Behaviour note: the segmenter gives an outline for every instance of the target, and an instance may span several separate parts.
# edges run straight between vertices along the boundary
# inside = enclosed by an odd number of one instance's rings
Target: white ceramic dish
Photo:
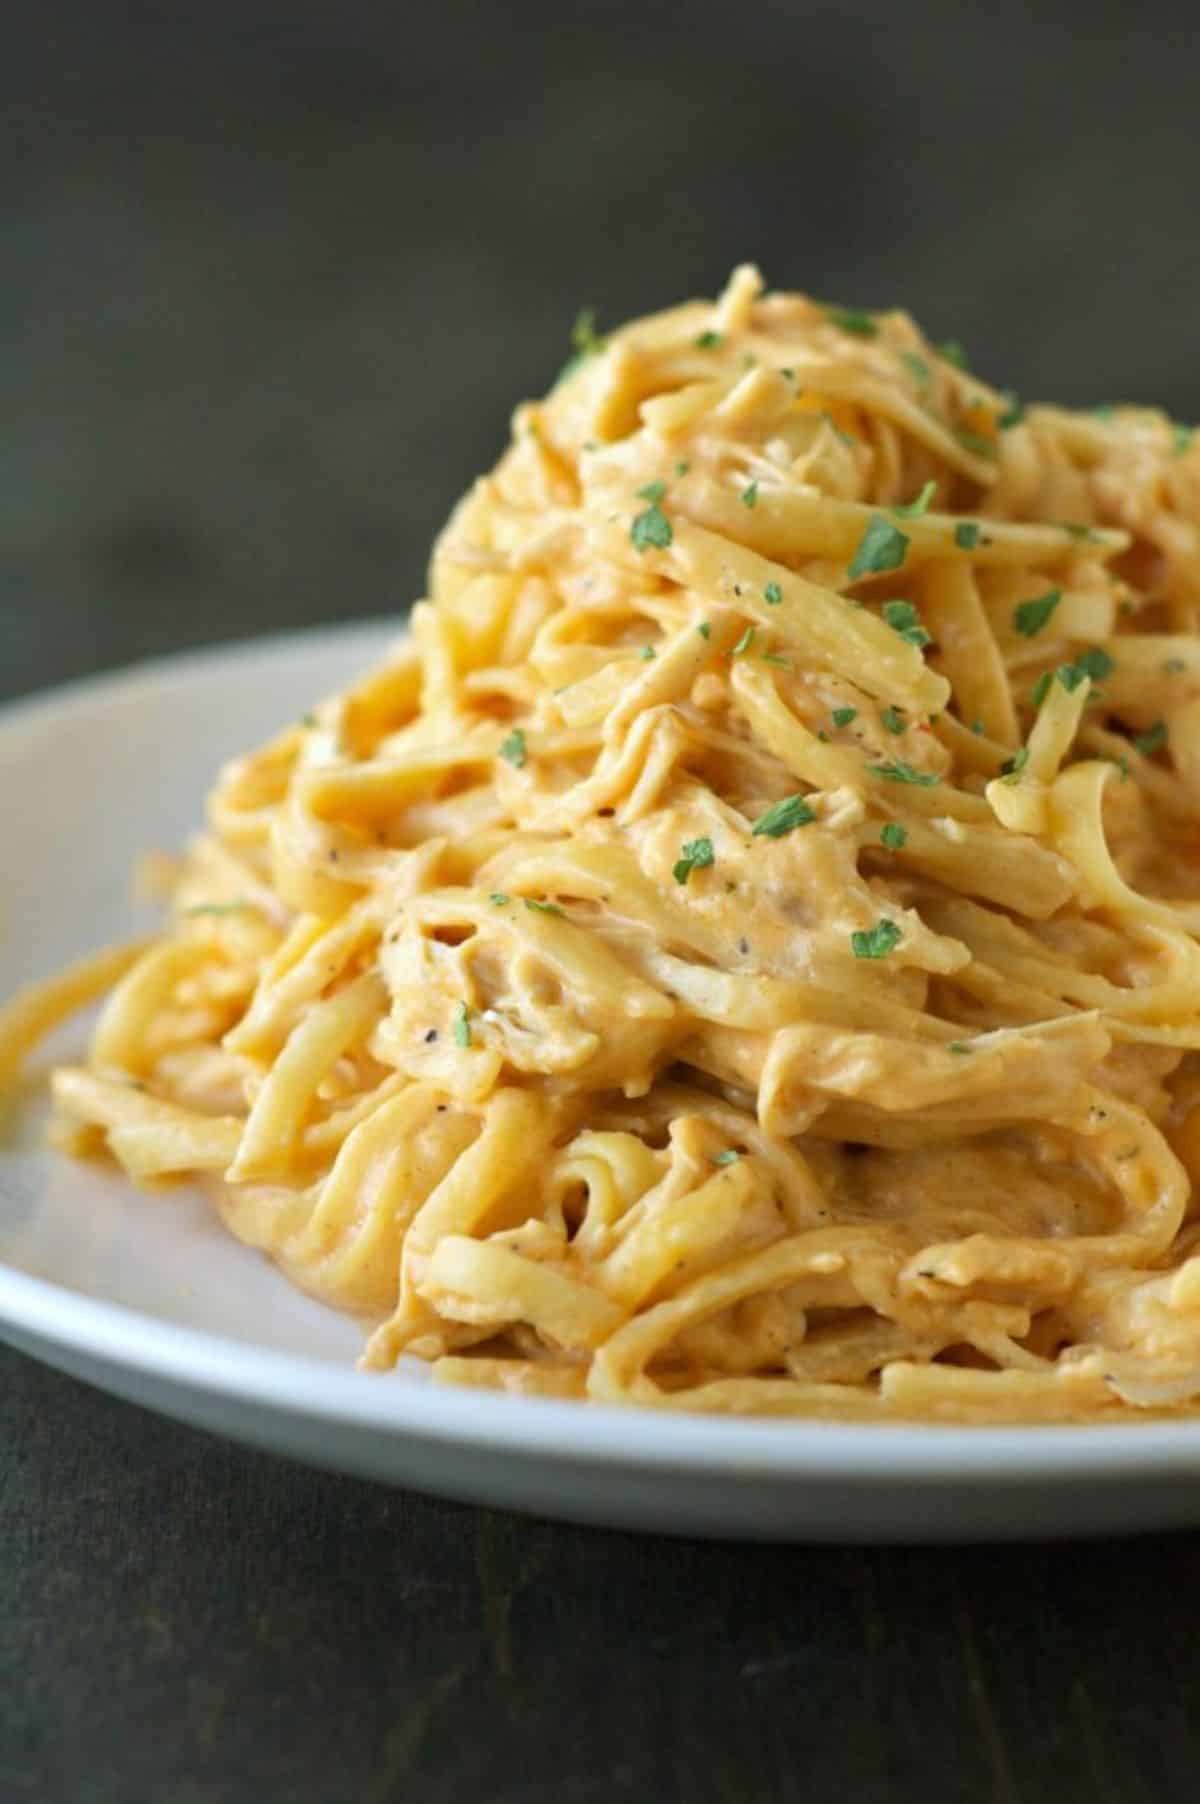
[[[296,1294],[266,1262],[225,1235],[197,1194],[183,1189],[148,1198],[112,1176],[45,1151],[33,1088],[0,1143],[0,1335],[31,1354],[115,1393],[209,1429],[320,1464],[449,1495],[616,1526],[718,1535],[841,1540],[930,1540],[1091,1532],[1200,1523],[1200,1422],[1091,1429],[957,1430],[675,1418],[432,1388],[419,1368],[382,1376],[357,1373],[358,1326]],[[306,635],[181,658],[40,697],[0,715],[0,772],[5,854],[0,882],[0,994],[137,925],[127,877],[139,850],[177,844],[199,820],[202,799],[218,761],[266,735],[368,663],[386,642],[387,630],[374,626]],[[79,1050],[78,1026],[59,1036],[51,1054]]]

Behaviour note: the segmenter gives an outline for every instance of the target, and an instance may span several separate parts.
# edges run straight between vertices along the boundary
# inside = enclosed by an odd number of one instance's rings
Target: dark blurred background
[[[865,305],[906,302],[936,335],[961,337],[980,371],[1026,392],[1078,401],[1145,397],[1190,420],[1200,414],[1200,365],[1194,344],[1200,288],[1194,6],[1053,0],[988,8],[955,0],[756,0],[756,4],[381,4],[214,0],[182,9],[83,0],[6,9],[0,92],[5,123],[0,232],[0,688],[11,693],[154,651],[313,621],[401,610],[420,589],[427,543],[461,488],[497,454],[514,401],[549,384],[579,306],[595,305],[602,323],[717,287],[736,259],[758,258],[770,281]]]

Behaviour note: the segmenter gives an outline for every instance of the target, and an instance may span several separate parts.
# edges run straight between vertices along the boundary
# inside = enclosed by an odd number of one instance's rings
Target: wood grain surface
[[[3,1351],[0,1375],[0,1798],[27,1804],[718,1804],[1187,1804],[1200,1781],[1200,1535],[1053,1545],[891,1550],[720,1545],[606,1533],[442,1503],[300,1468],[163,1421]]]

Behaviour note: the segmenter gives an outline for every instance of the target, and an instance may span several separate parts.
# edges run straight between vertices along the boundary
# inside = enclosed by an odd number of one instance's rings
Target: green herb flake
[[[673,867],[673,877],[677,884],[686,885],[692,871],[711,867],[715,862],[713,843],[710,837],[701,837],[694,840],[682,842],[681,855]]]
[[[1186,661],[1180,658],[1174,657],[1166,659],[1161,667],[1164,673],[1177,674],[1186,671],[1187,667]]]
[[[878,324],[869,312],[859,309],[839,307],[830,307],[825,310],[827,320],[841,330],[853,335],[870,338],[877,337],[879,330]]]
[[[752,625],[747,626],[732,649],[732,656],[743,655],[749,651],[754,641],[756,628]]]
[[[1116,410],[1114,404],[1100,404],[1093,406],[1090,410],[1094,418],[1104,423],[1108,423],[1112,420]]]
[[[759,485],[757,480],[752,480],[749,484],[741,493],[740,498],[743,505],[749,509],[753,509],[757,504]]]
[[[889,706],[881,711],[880,716],[881,723],[887,732],[897,736],[904,733],[907,729],[907,724],[904,719],[902,712],[893,706]]]
[[[1187,454],[1191,447],[1195,436],[1195,427],[1176,423],[1173,427],[1172,442],[1172,454],[1176,457],[1181,457]]]
[[[968,356],[962,344],[958,340],[950,339],[939,343],[935,348],[939,356],[944,360],[960,370],[966,370],[968,366]]]
[[[902,932],[895,922],[884,918],[869,930],[852,932],[850,938],[853,955],[859,959],[879,960],[885,958],[902,940]]]
[[[641,650],[639,656],[641,661],[653,661],[657,655],[655,649],[652,645],[646,644]]]
[[[565,916],[564,911],[559,905],[536,899],[526,898],[523,905],[532,912],[561,917]]]
[[[977,736],[982,736],[984,732],[984,723],[982,718],[977,716],[970,723],[970,731]]]
[[[1003,393],[1002,398],[1005,404],[1004,411],[998,416],[997,425],[1002,430],[1009,430],[1019,424],[1024,419],[1025,407],[1018,395],[1010,390]]]
[[[1160,719],[1146,732],[1134,738],[1133,743],[1138,752],[1145,757],[1150,757],[1164,746],[1167,740],[1167,728],[1165,722]]]
[[[786,836],[799,827],[813,823],[817,817],[805,799],[800,794],[794,794],[774,803],[752,825],[752,836],[765,836],[776,839]]]
[[[1110,676],[1115,668],[1113,659],[1100,647],[1094,646],[1086,649],[1076,660],[1076,668],[1095,682],[1102,682]]]
[[[909,538],[880,513],[872,515],[848,569],[848,579],[853,582],[865,574],[895,570],[904,563],[909,543]]]
[[[975,431],[963,428],[956,428],[954,435],[962,447],[970,453],[978,457],[994,461],[997,455],[997,448],[994,440]]]
[[[221,903],[204,903],[191,906],[183,911],[186,917],[222,917],[249,910],[254,906],[249,902],[242,899]]]
[[[307,729],[312,729],[318,727],[318,720],[316,715],[310,711],[306,711],[301,718],[301,725]]]
[[[918,771],[906,761],[898,760],[867,766],[869,770],[886,780],[918,787],[932,787],[938,785],[939,779],[936,774]]]
[[[1126,781],[1130,773],[1130,768],[1128,759],[1122,755],[1112,760],[1120,772],[1121,781]]]
[[[1061,529],[1076,539],[1089,542],[1103,542],[1103,535],[1088,524],[1077,522],[1060,522]]]
[[[1030,755],[1028,745],[1019,748],[1016,753],[1002,764],[1001,769],[1004,781],[1011,783],[1016,781],[1020,774],[1028,763]]]
[[[489,901],[495,906],[502,907],[509,905],[510,897],[506,894],[502,892],[492,892],[489,897]]]
[[[918,385],[919,390],[923,393],[927,392],[931,384],[931,373],[929,363],[916,352],[906,351],[900,353],[901,360]]]
[[[573,353],[559,373],[558,381],[562,381],[575,371],[585,360],[603,350],[605,341],[596,329],[596,316],[594,308],[584,308],[577,315],[569,336]]]
[[[772,652],[762,653],[762,662],[787,670],[792,668],[791,662],[787,658]]]
[[[453,1029],[453,1036],[456,1043],[460,1048],[469,1048],[472,1042],[470,1019],[470,1012],[466,1002],[460,1002],[454,1018]]]
[[[726,1149],[713,1157],[712,1162],[715,1166],[724,1167],[737,1163],[741,1155],[736,1149]]]
[[[524,730],[515,727],[503,741],[499,748],[499,756],[515,768],[521,769],[527,761],[527,750]]]
[[[979,544],[981,529],[977,523],[964,521],[957,524],[954,531],[954,539],[957,547],[967,551],[972,550]]]
[[[947,1050],[952,1054],[958,1056],[964,1056],[970,1054],[972,1049],[966,1042],[960,1041],[954,1041],[949,1043]]]
[[[703,350],[711,350],[719,347],[722,342],[722,335],[714,330],[707,330],[700,333],[696,338],[694,342],[697,348]]]
[[[834,709],[831,716],[834,726],[838,728],[843,728],[851,724],[858,714],[857,707],[847,706]]]
[[[924,515],[928,510],[937,490],[937,481],[932,479],[925,483],[916,499],[910,503],[891,505],[888,510],[894,517],[915,518]]]
[[[1027,638],[1033,638],[1047,625],[1062,599],[1062,591],[1055,589],[1040,597],[1028,600],[1018,604],[1013,613],[1012,622],[1017,633]]]
[[[666,494],[667,486],[664,480],[657,479],[648,483],[636,491],[638,497],[653,503],[660,503]]]
[[[707,641],[711,636],[711,626],[709,622],[705,621],[698,624],[697,629],[698,634]]]
[[[903,639],[919,649],[931,643],[930,636],[921,623],[916,608],[909,602],[897,599],[884,602],[880,613],[884,622]]]
[[[1047,696],[1054,678],[1054,671],[1046,671],[1041,674],[1033,686],[1029,697],[1030,705],[1035,709],[1039,709]]]
[[[783,597],[781,586],[773,581],[766,584],[763,592],[764,598],[768,605],[777,606],[781,604]]]
[[[688,460],[679,460],[675,466],[675,476],[680,479],[690,471],[690,464]]]
[[[653,501],[635,517],[631,525],[630,536],[633,544],[642,553],[651,547],[664,549],[672,545],[673,531],[670,522],[657,501]]]
[[[900,850],[907,842],[907,830],[903,825],[893,822],[888,822],[882,827],[879,835],[881,843],[889,850]]]

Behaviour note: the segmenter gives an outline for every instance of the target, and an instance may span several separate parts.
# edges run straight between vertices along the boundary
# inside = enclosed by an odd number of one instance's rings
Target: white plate
[[[29,1101],[0,1146],[0,1335],[37,1357],[120,1395],[210,1429],[320,1464],[444,1494],[617,1526],[720,1535],[843,1540],[925,1540],[1066,1533],[1200,1523],[1200,1422],[1091,1429],[959,1430],[679,1418],[432,1388],[418,1369],[368,1376],[352,1369],[361,1338],[357,1325],[298,1295],[264,1259],[228,1238],[198,1195],[183,1189],[149,1198],[113,1176],[44,1151],[36,1102]],[[140,923],[128,896],[128,872],[141,849],[179,844],[199,819],[203,795],[220,760],[264,737],[376,657],[389,634],[375,625],[202,653],[64,690],[0,715],[0,781],[4,826],[0,906],[0,995]],[[47,1055],[79,1051],[79,1025],[59,1036]]]

